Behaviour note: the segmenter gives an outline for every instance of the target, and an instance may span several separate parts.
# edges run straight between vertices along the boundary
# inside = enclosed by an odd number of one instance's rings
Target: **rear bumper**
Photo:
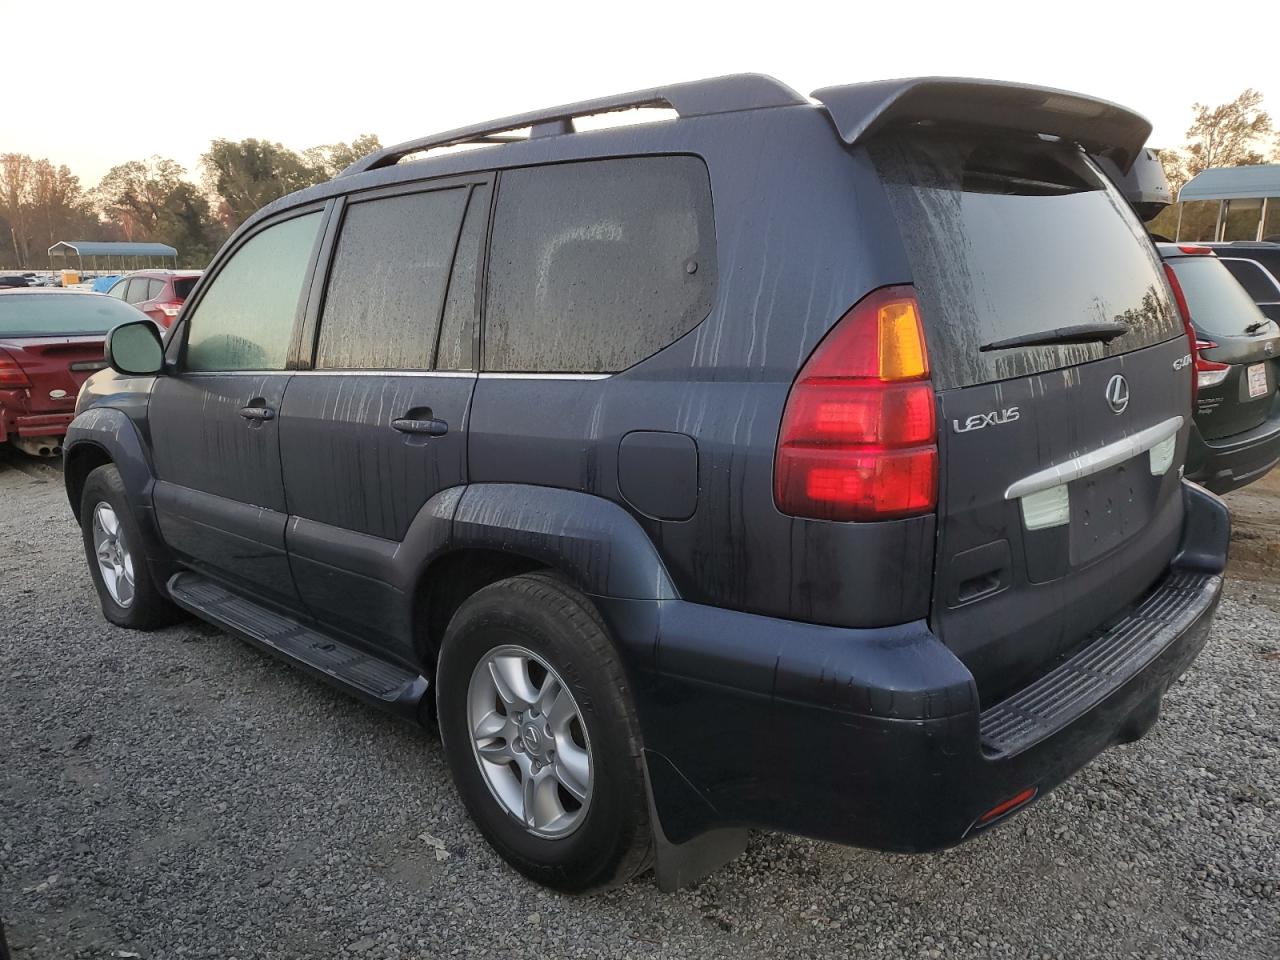
[[[1230,437],[1211,440],[1204,439],[1193,420],[1188,447],[1186,477],[1219,494],[1244,486],[1262,477],[1280,461],[1280,401],[1278,401],[1266,421],[1252,429]]]
[[[66,413],[33,415],[6,415],[4,410],[0,408],[0,442],[5,442],[12,434],[22,438],[35,437],[59,437],[64,436],[70,423],[74,416],[71,412]]]
[[[984,814],[1025,790],[1042,796],[1112,744],[1139,738],[1156,719],[1163,694],[1203,648],[1220,595],[1229,529],[1227,510],[1217,498],[1187,483],[1183,542],[1166,575],[1122,617],[1027,688],[983,710],[971,674],[922,622],[873,630],[840,629],[778,620],[667,600],[645,614],[636,601],[603,601],[606,618],[633,651],[653,650],[649,669],[637,664],[636,685],[655,804],[665,836],[678,843],[724,825],[764,827],[870,848],[903,851],[935,850],[959,842],[1004,817],[981,821]]]

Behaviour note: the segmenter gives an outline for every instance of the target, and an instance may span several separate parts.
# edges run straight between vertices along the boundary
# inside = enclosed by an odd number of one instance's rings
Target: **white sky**
[[[387,143],[535,108],[672,82],[743,71],[768,72],[805,94],[824,85],[916,75],[963,75],[1036,83],[1094,94],[1135,108],[1154,122],[1153,146],[1181,145],[1193,100],[1220,104],[1250,85],[1268,95],[1272,114],[1280,121],[1280,62],[1272,42],[1280,29],[1280,3],[1239,1],[1224,7],[1158,2],[1060,0],[1052,4],[906,0],[872,3],[628,2],[402,2],[282,3],[275,0],[172,0],[166,3],[66,0],[38,6],[30,0],[0,0],[4,78],[22,85],[22,109],[7,108],[0,132],[0,152],[19,151],[68,165],[90,187],[114,164],[158,154],[181,162],[195,180],[197,159],[212,138],[263,137],[297,149],[373,132]],[[1229,18],[1219,39],[1207,27],[1215,8]],[[1165,73],[1176,64],[1194,66],[1193,71]],[[1184,33],[1184,16],[1198,24]]]

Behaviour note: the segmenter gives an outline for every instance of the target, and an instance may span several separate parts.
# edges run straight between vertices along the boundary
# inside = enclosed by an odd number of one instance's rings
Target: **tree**
[[[1273,133],[1272,119],[1263,108],[1263,94],[1249,87],[1231,102],[1212,107],[1199,103],[1193,104],[1194,120],[1185,134],[1189,141],[1183,151],[1162,150],[1159,156],[1172,185],[1177,190],[1188,180],[1204,170],[1213,167],[1229,167],[1265,163],[1265,156],[1261,149]]]
[[[206,264],[225,236],[225,231],[211,214],[209,201],[194,185],[185,179],[185,169],[173,160],[154,156],[146,160],[132,161],[111,168],[95,190],[99,206],[109,222],[118,225],[123,236],[128,240],[166,243],[176,248],[183,263],[198,266]]]
[[[46,159],[34,159],[27,155],[12,153],[0,155],[0,219],[3,223],[3,231],[0,235],[0,259],[12,267],[32,266],[42,261],[49,246],[60,240],[73,239],[96,232],[97,217],[78,180],[65,165],[56,166]]]
[[[236,142],[220,139],[212,141],[209,149],[201,158],[203,181],[207,191],[222,201],[219,210],[227,227],[233,229],[264,205],[296,190],[327,179],[324,171],[298,153],[277,143],[251,138]]]
[[[324,174],[323,179],[332,179],[356,161],[382,147],[380,140],[375,134],[362,134],[349,143],[338,143],[313,147],[303,152],[303,157],[313,168]]]

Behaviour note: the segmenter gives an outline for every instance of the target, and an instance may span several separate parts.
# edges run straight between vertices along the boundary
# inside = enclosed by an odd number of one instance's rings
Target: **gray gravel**
[[[0,464],[0,905],[17,958],[140,957],[296,958],[557,957],[1144,957],[1280,958],[1280,630],[1280,591],[1268,583],[1232,583],[1206,652],[1166,701],[1166,715],[1146,741],[1112,750],[1030,811],[976,841],[936,856],[889,856],[774,835],[754,836],[748,855],[693,889],[663,896],[648,878],[596,898],[571,899],[542,891],[507,869],[470,825],[449,782],[436,735],[394,721],[206,626],[193,622],[147,636],[111,627],[100,617],[56,472]]]

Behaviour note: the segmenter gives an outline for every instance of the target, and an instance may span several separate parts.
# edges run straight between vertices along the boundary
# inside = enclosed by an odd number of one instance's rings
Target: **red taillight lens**
[[[1178,247],[1179,251],[1188,255],[1213,255],[1213,250],[1211,248],[1194,244],[1180,244]]]
[[[30,387],[30,382],[22,367],[13,356],[4,350],[0,350],[0,389],[17,389]]]
[[[936,508],[938,461],[935,404],[918,304],[911,287],[891,287],[872,292],[841,318],[813,352],[792,386],[783,416],[775,463],[775,503],[784,514],[827,520],[878,520],[926,513]]]
[[[1200,388],[1216,386],[1224,381],[1230,369],[1230,364],[1205,359],[1200,351],[1217,348],[1218,344],[1198,337],[1192,324],[1188,304],[1183,290],[1175,272],[1167,261],[1163,266],[1182,318],[1193,363],[1192,394],[1192,401],[1195,402]]]
[[[163,302],[156,305],[156,309],[160,310],[166,317],[173,318],[177,317],[180,312],[182,305],[182,301],[172,301],[170,302]]]

